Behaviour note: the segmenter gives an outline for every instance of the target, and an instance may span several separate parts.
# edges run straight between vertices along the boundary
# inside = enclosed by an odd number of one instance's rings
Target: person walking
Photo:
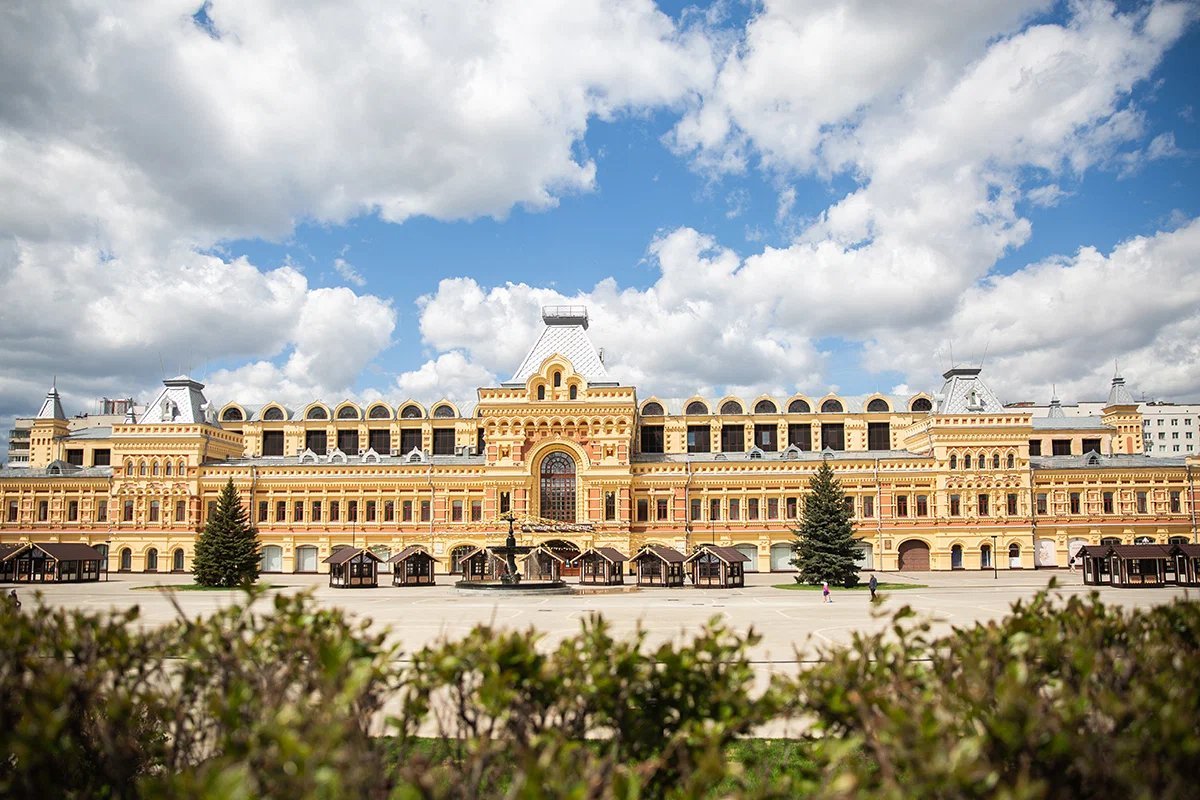
[[[868,583],[872,603],[878,598],[876,594],[878,585],[878,581],[876,576],[872,574]]]
[[[827,580],[823,584],[822,592],[823,594],[823,602],[832,604],[831,593]]]

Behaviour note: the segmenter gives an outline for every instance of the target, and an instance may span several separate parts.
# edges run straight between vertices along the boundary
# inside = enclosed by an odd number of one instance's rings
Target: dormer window
[[[537,400],[545,400],[546,391],[545,390],[545,386],[538,386],[537,393]]]
[[[569,399],[573,400],[577,399],[577,388],[574,384],[569,387]]]
[[[161,416],[164,421],[172,421],[178,417],[178,407],[171,399],[164,399],[161,408]]]

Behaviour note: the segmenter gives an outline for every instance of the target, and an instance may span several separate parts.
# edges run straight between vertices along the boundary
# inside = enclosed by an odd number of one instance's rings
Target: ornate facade
[[[586,310],[576,307],[545,308],[543,333],[510,381],[479,390],[476,407],[465,411],[450,403],[313,403],[295,410],[276,402],[253,408],[230,402],[218,408],[206,400],[202,385],[184,376],[169,380],[145,412],[110,427],[71,432],[55,389],[49,393],[30,432],[30,469],[0,471],[0,542],[43,541],[85,542],[105,549],[111,571],[190,571],[194,543],[224,484],[232,478],[260,532],[266,571],[316,572],[336,545],[366,546],[384,556],[421,544],[453,570],[461,553],[496,541],[508,527],[498,518],[512,511],[523,524],[523,544],[549,542],[559,550],[611,547],[629,555],[648,542],[689,551],[701,541],[735,547],[751,557],[748,570],[789,569],[791,529],[814,468],[828,459],[852,501],[865,566],[881,570],[1063,567],[1083,544],[1196,541],[1194,471],[1200,460],[1143,456],[1142,417],[1119,376],[1098,416],[1034,418],[1027,410],[1004,408],[974,369],[952,368],[936,395],[888,396],[693,397],[678,403],[637,397],[635,389],[611,379],[587,334]]]

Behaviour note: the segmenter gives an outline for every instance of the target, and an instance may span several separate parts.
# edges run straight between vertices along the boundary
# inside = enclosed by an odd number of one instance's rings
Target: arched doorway
[[[183,548],[179,548],[174,551],[172,569],[173,572],[183,572],[185,563],[184,558],[185,558]]]
[[[157,572],[158,562],[158,552],[156,548],[150,548],[146,553],[145,557],[144,572]]]
[[[1012,543],[1009,547],[1009,569],[1021,569],[1020,547],[1018,543]]]
[[[1057,554],[1055,542],[1051,539],[1046,538],[1038,540],[1035,552],[1036,562],[1036,567],[1057,567]]]
[[[771,571],[794,571],[795,567],[790,563],[794,555],[791,544],[781,544],[777,543],[772,545],[770,551]]]
[[[980,549],[980,569],[993,569],[993,556],[991,544],[983,544]]]
[[[578,564],[571,566],[570,564],[574,559],[578,557],[581,551],[577,545],[567,540],[555,539],[541,543],[567,562],[562,565],[561,572],[562,576],[579,576],[579,568]]]
[[[542,518],[571,523],[576,522],[576,468],[574,460],[564,452],[558,451],[548,455],[541,463],[539,473],[540,498],[539,503],[539,514]]]
[[[874,570],[875,566],[873,556],[873,544],[869,542],[860,542],[855,545],[857,552],[856,559],[859,570]]]
[[[100,569],[101,572],[107,572],[109,568],[108,560],[109,556],[109,546],[106,544],[98,544],[93,546],[101,554]]]
[[[265,573],[278,573],[282,571],[282,547],[274,545],[268,545],[263,547],[261,551],[260,572]]]
[[[315,546],[304,545],[296,548],[295,553],[295,562],[294,571],[298,573],[317,573],[317,558],[318,552]]]
[[[963,546],[956,544],[951,547],[951,569],[963,569],[964,565],[963,554]]]
[[[751,544],[739,544],[734,546],[738,551],[749,558],[750,560],[742,563],[744,572],[758,572],[758,546]]]
[[[1070,540],[1068,548],[1068,563],[1074,562],[1075,567],[1081,567],[1081,561],[1078,554],[1081,548],[1087,545],[1087,539],[1077,538]]]
[[[120,552],[120,563],[119,570],[123,572],[127,572],[131,571],[132,553],[130,548],[123,548]]]
[[[451,574],[460,574],[462,571],[461,559],[476,548],[469,545],[461,545],[455,547],[450,550],[450,561],[449,570]]]
[[[920,540],[909,540],[900,544],[898,551],[898,570],[903,571],[928,571],[930,567],[930,553],[929,546]]]

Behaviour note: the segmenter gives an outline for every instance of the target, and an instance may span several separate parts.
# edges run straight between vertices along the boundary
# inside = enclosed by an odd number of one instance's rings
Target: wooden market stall
[[[336,548],[324,562],[329,565],[329,586],[339,588],[373,588],[378,586],[378,565],[384,560],[368,549],[342,545]]]
[[[462,556],[459,560],[459,564],[462,574],[461,580],[468,582],[488,582],[500,580],[501,576],[507,572],[507,567],[501,558],[486,548],[477,548]]]
[[[92,546],[81,543],[34,542],[7,546],[0,553],[0,579],[11,582],[34,583],[84,582],[99,581],[102,572],[101,565],[105,557]]]
[[[1170,552],[1173,563],[1176,584],[1186,586],[1200,586],[1200,544],[1177,543],[1170,546]]]
[[[1083,558],[1083,576],[1085,584],[1130,588],[1162,586],[1176,583],[1175,560],[1171,554],[1171,546],[1156,544],[1086,546],[1081,548],[1078,555]]]
[[[522,563],[521,567],[523,580],[536,582],[555,581],[561,580],[562,569],[567,560],[545,545],[538,545],[520,558]]]
[[[393,566],[393,586],[430,585],[435,585],[434,565],[440,561],[429,553],[424,547],[414,545],[405,548],[391,557],[388,562]]]
[[[612,547],[596,547],[585,550],[572,561],[579,569],[579,583],[583,585],[622,585],[624,580],[625,563],[629,561],[629,557]]]
[[[685,560],[693,585],[699,588],[744,588],[744,563],[751,559],[736,548],[702,543],[695,552]]]
[[[661,545],[644,545],[632,559],[636,570],[638,586],[682,587],[684,583],[684,566],[685,556],[675,549]]]

